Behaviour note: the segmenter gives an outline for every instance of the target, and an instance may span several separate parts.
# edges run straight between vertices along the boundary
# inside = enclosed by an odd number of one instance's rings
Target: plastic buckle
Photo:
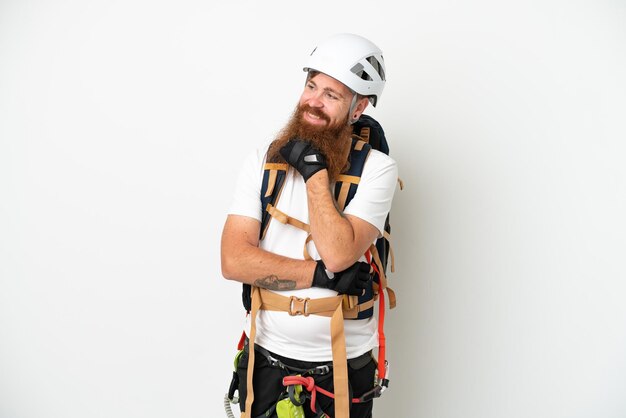
[[[290,301],[289,314],[292,316],[302,315],[306,317],[309,315],[308,310],[308,302],[311,298],[305,298],[305,299],[294,296],[290,296]]]

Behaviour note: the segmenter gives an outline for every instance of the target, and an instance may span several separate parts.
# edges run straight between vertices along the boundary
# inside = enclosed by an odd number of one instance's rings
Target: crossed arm
[[[356,262],[366,251],[379,234],[378,229],[371,224],[357,217],[349,215],[344,215],[338,210],[330,189],[327,170],[322,170],[311,177],[306,183],[309,212],[309,219],[312,237],[318,251],[328,270],[338,272],[346,269]]]
[[[316,266],[316,262],[311,260],[300,260],[286,257],[266,251],[258,247],[260,227],[260,222],[253,218],[237,215],[229,215],[224,226],[221,242],[221,259],[222,273],[225,278],[273,290],[289,290],[307,288],[311,286],[313,276]]]
[[[224,226],[221,244],[221,255],[222,273],[225,278],[274,290],[284,290],[308,288],[311,284],[316,266],[316,261],[294,259],[268,252],[258,247],[259,241],[260,222],[253,218],[236,215],[229,215]],[[306,183],[311,233],[317,249],[328,270],[338,272],[346,269],[356,262],[378,235],[378,229],[369,223],[357,217],[341,214],[336,207],[330,189],[327,171],[322,170],[312,176]]]

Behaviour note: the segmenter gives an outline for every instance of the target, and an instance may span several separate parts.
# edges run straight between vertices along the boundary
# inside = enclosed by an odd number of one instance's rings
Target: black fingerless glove
[[[328,288],[342,294],[361,296],[371,280],[370,265],[365,262],[356,262],[347,269],[334,274],[334,278],[330,278],[326,272],[325,266],[322,260],[318,260],[313,279],[312,287]]]
[[[283,158],[301,174],[305,182],[314,174],[323,169],[327,169],[326,157],[317,149],[313,145],[306,141],[298,138],[292,138],[279,151]]]

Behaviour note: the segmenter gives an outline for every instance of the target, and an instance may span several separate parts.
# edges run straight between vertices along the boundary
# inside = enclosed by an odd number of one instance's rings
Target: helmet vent
[[[372,55],[372,56],[368,57],[367,60],[373,67],[383,81],[385,81],[385,79],[384,66],[380,63],[376,57]],[[382,60],[382,55],[381,58]]]
[[[385,77],[384,68],[382,64],[373,55],[366,58],[366,59],[380,78],[381,80],[385,81]],[[357,63],[351,68],[351,72],[360,78],[367,81],[372,81],[374,80],[370,74],[366,71],[364,67],[361,63]]]
[[[371,80],[371,79],[368,74],[364,71],[364,68],[362,64],[358,63],[351,68],[351,72],[353,73],[360,78],[366,80]]]

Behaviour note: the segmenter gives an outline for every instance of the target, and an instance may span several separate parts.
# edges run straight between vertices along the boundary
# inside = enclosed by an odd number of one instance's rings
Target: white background
[[[626,5],[621,1],[441,1],[275,2],[4,0],[0,3],[0,418],[169,417],[220,417],[243,320],[239,285],[220,278],[219,239],[241,155],[273,136],[283,126],[298,98],[305,74],[300,69],[317,41],[333,32],[355,32],[369,37],[384,50],[389,80],[378,109],[368,110],[384,127],[407,188],[396,193],[392,215],[396,268],[389,281],[398,294],[398,308],[386,315],[392,385],[375,406],[376,417],[465,418],[620,418],[626,416],[626,170],[624,166],[626,131]]]

